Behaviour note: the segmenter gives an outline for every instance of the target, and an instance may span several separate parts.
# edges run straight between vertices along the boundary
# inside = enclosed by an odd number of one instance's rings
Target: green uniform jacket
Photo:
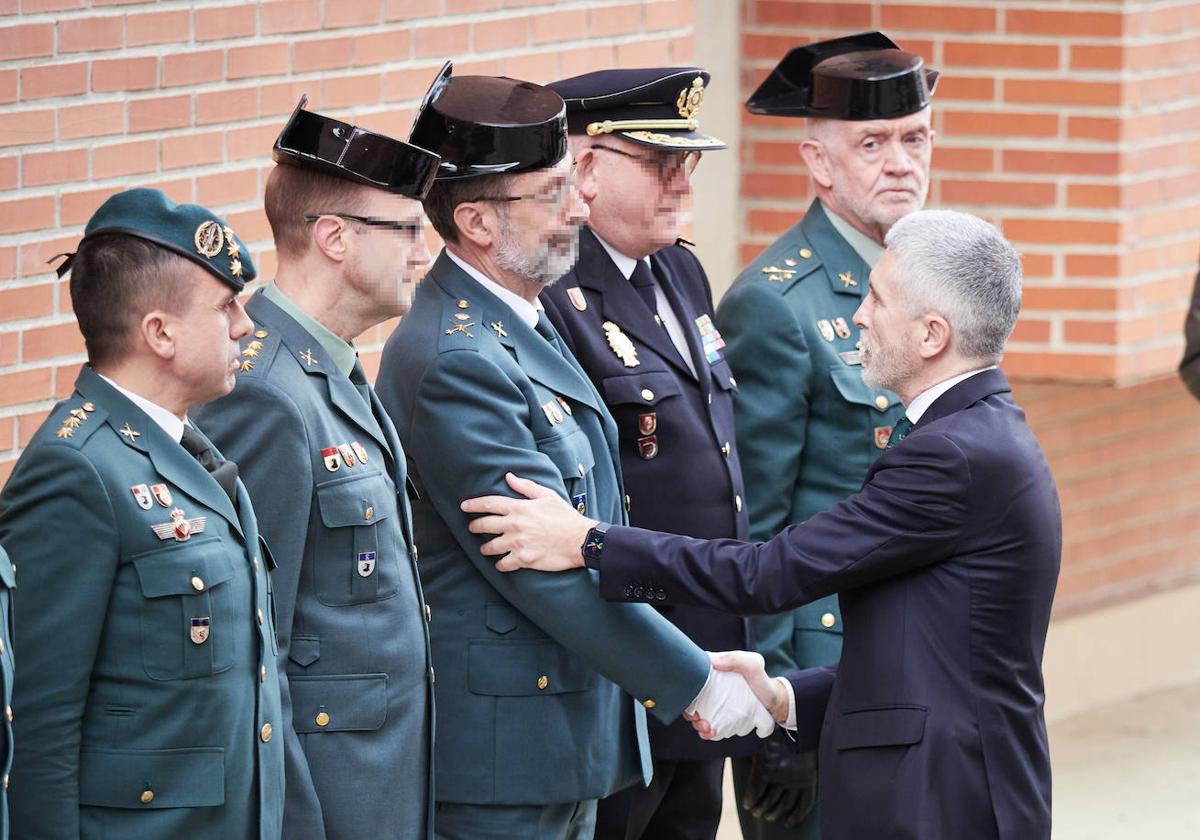
[[[893,393],[871,389],[862,382],[857,355],[858,330],[851,318],[868,290],[869,267],[830,223],[819,201],[814,201],[802,221],[784,234],[745,269],[722,300],[717,313],[717,324],[727,343],[725,353],[741,387],[735,402],[736,431],[746,488],[752,539],[766,540],[791,523],[799,523],[859,490],[869,467],[881,453],[893,423],[904,411]],[[834,595],[783,615],[755,619],[756,636],[771,675],[781,675],[799,668],[835,664],[841,652],[841,615]]]
[[[133,403],[85,365],[77,380],[74,394],[54,408],[21,457],[0,498],[0,544],[21,563],[22,597],[15,605],[15,641],[21,649],[13,702],[16,753],[9,792],[14,836],[29,840],[176,838],[280,838],[284,790],[283,741],[275,732],[281,720],[267,554],[259,537],[249,497],[239,482],[237,508],[204,468]],[[189,521],[190,531],[171,527],[177,516]]]
[[[706,655],[650,606],[602,602],[589,571],[549,574],[526,570],[503,575],[478,551],[483,539],[467,531],[468,518],[458,507],[464,498],[490,494],[513,495],[503,478],[507,470],[551,488],[598,520],[625,522],[615,424],[583,371],[443,253],[418,287],[412,309],[386,344],[377,384],[380,397],[395,422],[421,498],[413,504],[422,582],[432,611],[431,634],[437,678],[436,800],[457,803],[528,805],[573,802],[605,796],[651,775],[644,708],[621,691],[618,684],[665,722],[675,718],[703,687],[710,668]]]
[[[244,344],[242,369],[233,393],[192,413],[199,424],[238,464],[277,564],[273,579],[279,624],[281,683],[284,702],[287,790],[284,833],[288,840],[326,840],[376,837],[419,838],[430,834],[432,689],[426,620],[411,542],[411,524],[405,496],[404,461],[394,429],[376,398],[375,412],[317,339],[260,291],[245,306],[255,325],[254,337]]]

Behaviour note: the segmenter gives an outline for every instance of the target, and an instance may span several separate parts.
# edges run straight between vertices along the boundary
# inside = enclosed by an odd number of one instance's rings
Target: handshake
[[[700,737],[706,740],[718,740],[756,732],[759,738],[767,738],[773,731],[777,722],[782,723],[788,718],[791,703],[790,689],[781,678],[772,679],[767,676],[761,654],[742,651],[709,653],[713,668],[704,687],[683,713],[683,717],[691,722]]]

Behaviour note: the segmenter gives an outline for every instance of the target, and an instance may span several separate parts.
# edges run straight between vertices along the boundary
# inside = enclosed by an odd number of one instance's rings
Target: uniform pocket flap
[[[861,710],[844,713],[840,717],[835,738],[835,748],[840,750],[857,748],[911,745],[919,742],[923,739],[927,709],[920,706],[896,706]]]
[[[523,696],[577,692],[588,690],[595,682],[595,673],[584,665],[579,659],[557,643],[547,640],[469,641],[468,686],[471,693],[493,696]]]
[[[679,395],[681,391],[677,382],[671,373],[664,371],[648,371],[644,373],[638,373],[606,378],[601,381],[606,404],[628,404],[654,405],[669,396]]]
[[[595,466],[594,455],[590,443],[582,430],[576,429],[566,435],[537,441],[537,448],[546,455],[565,478],[581,478]]]
[[[97,749],[84,748],[80,753],[79,800],[81,805],[135,809],[151,809],[219,806],[224,804],[224,747],[205,747],[201,748],[150,750]]]
[[[500,634],[506,634],[517,628],[518,621],[516,611],[507,604],[494,603],[485,605],[485,622],[488,629]]]
[[[317,661],[320,657],[320,638],[315,636],[299,636],[293,635],[290,641],[289,648],[289,659],[303,667],[307,667]]]
[[[339,731],[368,731],[380,729],[387,717],[387,674],[374,674],[310,676],[289,676],[293,726],[298,733],[313,733]]]
[[[318,485],[316,489],[322,520],[326,527],[367,526],[388,517],[396,504],[396,495],[380,472],[344,477]]]
[[[138,576],[143,596],[149,598],[186,594],[193,595],[230,580],[233,575],[233,568],[229,557],[219,541],[214,540],[206,543],[174,544],[134,557],[132,561]]]
[[[861,367],[853,367],[839,364],[830,367],[831,378],[843,398],[849,402],[869,406],[882,413],[892,407],[900,404],[900,397],[889,391],[872,389],[863,382],[861,376]],[[879,403],[880,396],[885,400],[886,404]]]

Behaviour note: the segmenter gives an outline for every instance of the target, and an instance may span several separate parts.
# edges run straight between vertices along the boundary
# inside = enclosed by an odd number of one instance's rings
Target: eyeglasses
[[[573,163],[566,177],[559,183],[551,186],[541,192],[536,193],[508,196],[483,196],[465,200],[464,203],[489,201],[494,202],[513,202],[525,200],[530,200],[551,206],[563,204],[577,187],[576,170],[576,164]]]
[[[627,158],[635,159],[653,167],[660,182],[667,183],[681,172],[689,179],[697,167],[703,153],[697,150],[676,153],[660,153],[649,157],[632,153],[613,147],[601,144],[593,144],[588,148],[605,150]]]
[[[422,235],[424,225],[420,222],[394,220],[375,217],[367,217],[344,213],[332,212],[330,213],[307,214],[303,217],[306,223],[314,223],[323,216],[334,216],[342,219],[359,223],[369,227],[400,232],[414,239]]]

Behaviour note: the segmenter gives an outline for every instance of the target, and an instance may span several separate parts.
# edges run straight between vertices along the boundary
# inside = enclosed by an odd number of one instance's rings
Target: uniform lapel
[[[227,520],[239,534],[243,533],[241,523],[230,499],[214,478],[177,442],[171,439],[164,430],[139,408],[104,380],[89,366],[84,366],[76,383],[76,389],[82,396],[107,409],[108,415],[105,420],[124,444],[148,456],[160,476],[183,492],[196,499]]]
[[[651,258],[665,295],[680,322],[696,373],[696,377],[699,381],[704,382],[702,371],[706,371],[710,366],[700,341],[696,319],[699,315],[682,294],[680,287],[667,261],[656,256]],[[684,371],[690,376],[691,372],[684,367]]]
[[[690,373],[665,328],[657,322],[629,280],[625,278],[593,233],[585,228],[580,233],[580,258],[575,269],[580,284],[596,292],[600,296],[602,317],[637,338],[663,360],[677,367],[690,377]]]
[[[865,297],[869,281],[870,268],[857,252],[837,231],[829,220],[825,210],[818,199],[811,204],[800,224],[800,230],[814,251],[820,255],[831,287],[835,293],[854,297],[858,299]]]
[[[374,439],[387,454],[393,452],[379,422],[352,382],[339,370],[320,342],[278,306],[260,292],[254,295],[245,307],[254,320],[280,336],[283,352],[290,353],[309,377],[318,380],[315,385],[333,407],[348,420]]]

